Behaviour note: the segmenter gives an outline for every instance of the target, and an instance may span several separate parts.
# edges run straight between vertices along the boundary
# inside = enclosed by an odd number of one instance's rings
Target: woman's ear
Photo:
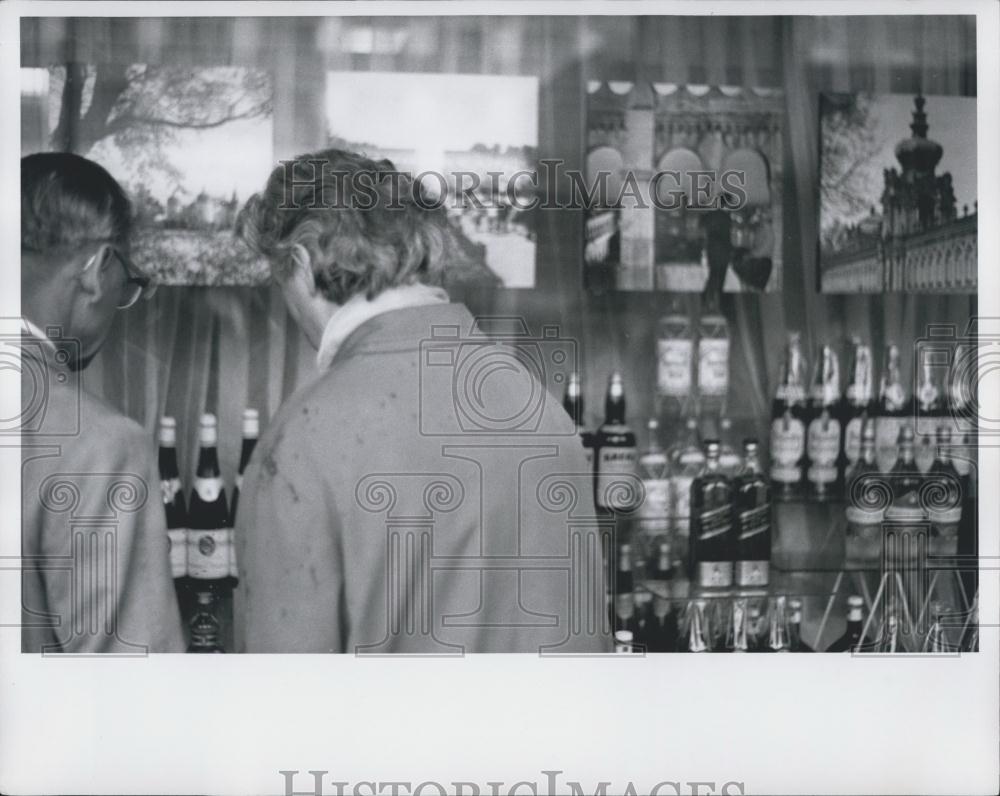
[[[90,257],[84,260],[78,275],[79,282],[84,293],[93,301],[99,301],[107,289],[105,282],[107,276],[107,270],[111,260],[110,247],[102,244]]]
[[[293,264],[293,270],[292,279],[310,296],[315,295],[316,291],[315,279],[311,266],[311,257],[308,250],[304,245],[298,243],[293,245],[291,253]]]

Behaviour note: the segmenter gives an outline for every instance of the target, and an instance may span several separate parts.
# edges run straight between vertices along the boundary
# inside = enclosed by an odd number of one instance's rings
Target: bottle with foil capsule
[[[195,480],[189,503],[188,572],[195,590],[218,590],[230,586],[230,552],[229,513],[220,470],[217,451],[218,434],[216,417],[210,413],[201,417],[199,433],[200,447]]]
[[[231,529],[235,529],[236,518],[240,493],[242,486],[244,473],[255,448],[259,437],[259,415],[258,410],[251,408],[246,408],[243,413],[242,424],[242,440],[240,460],[233,490],[229,524]],[[230,557],[229,574],[234,586],[238,581],[238,568],[236,555],[235,534],[229,541]]]
[[[730,348],[730,338],[728,324],[725,318],[717,308],[709,304],[702,313],[699,323],[697,372],[698,380],[699,411],[705,417],[719,417],[724,413],[729,386],[730,370],[729,366]]]
[[[173,417],[165,416],[160,419],[158,439],[159,443],[158,458],[158,465],[162,498],[165,508],[171,571],[176,585],[180,589],[187,576],[187,510],[179,473],[176,446],[176,422]]]
[[[198,591],[196,595],[196,611],[189,624],[190,641],[187,649],[187,653],[225,653],[224,649],[220,639],[221,631],[220,623],[215,615],[215,595],[210,591]]]
[[[923,478],[916,465],[914,447],[914,434],[911,425],[902,425],[899,432],[896,460],[890,472],[890,482],[892,487],[894,499],[898,499],[908,494],[919,490],[923,482]]]
[[[851,469],[861,456],[861,437],[864,424],[867,419],[874,417],[875,409],[874,376],[871,348],[856,338],[853,341],[853,351],[848,383],[845,391],[842,417],[844,424],[843,460],[842,465],[845,473]]]
[[[841,493],[840,480],[841,423],[838,417],[841,407],[839,368],[836,356],[831,346],[825,344],[821,347],[811,391],[810,419],[807,432],[806,459],[808,463],[807,476],[809,496],[814,500],[825,501],[839,497]]]
[[[694,352],[694,332],[690,317],[684,308],[681,297],[675,294],[671,299],[666,313],[659,321],[657,332],[657,393],[661,414],[665,421],[672,422],[679,420],[689,408],[692,392]]]
[[[772,537],[770,485],[760,465],[757,439],[749,439],[744,442],[744,465],[734,481],[734,518],[736,537],[736,559],[734,577],[737,586],[745,588],[764,588],[770,583],[769,571]]]
[[[896,344],[889,344],[886,351],[882,374],[880,379],[878,404],[876,412],[876,455],[879,466],[883,472],[888,472],[895,463],[900,430],[905,425],[910,425],[912,420],[912,403],[902,382],[900,352]]]
[[[789,610],[788,619],[789,648],[791,652],[813,652],[814,650],[803,641],[801,632],[802,612],[802,601],[798,598],[793,598],[788,600],[788,606]]]
[[[771,479],[774,498],[781,500],[793,500],[802,496],[804,475],[803,471],[806,449],[806,409],[805,360],[802,353],[799,333],[792,332],[789,337],[781,378],[772,406],[772,416],[770,441]]]
[[[563,401],[563,407],[573,420],[584,449],[588,467],[593,472],[594,462],[594,433],[585,429],[585,409],[580,374],[572,371],[568,379]]]
[[[864,624],[864,602],[862,596],[852,595],[848,599],[847,627],[844,634],[829,646],[827,652],[850,652],[861,651],[865,645],[863,636]]]
[[[721,472],[719,461],[719,440],[707,440],[705,444],[705,465],[691,487],[691,536],[690,540],[692,568],[692,579],[697,589],[726,589],[732,587],[735,550],[733,527],[733,488],[731,480]]]
[[[608,511],[628,511],[634,508],[638,495],[631,477],[635,478],[637,466],[637,451],[635,435],[626,423],[626,401],[623,379],[620,373],[614,372],[609,379],[605,402],[605,421],[598,430],[596,437],[596,503],[598,508]]]

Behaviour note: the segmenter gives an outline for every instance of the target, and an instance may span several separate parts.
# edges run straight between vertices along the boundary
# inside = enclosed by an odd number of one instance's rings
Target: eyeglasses
[[[123,286],[121,299],[117,305],[117,309],[127,309],[131,307],[142,297],[150,298],[155,291],[156,286],[149,277],[138,273],[125,254],[115,247],[109,245],[92,256],[85,266],[85,270],[90,267],[100,258],[107,254],[114,257],[121,265],[126,275],[126,280]]]

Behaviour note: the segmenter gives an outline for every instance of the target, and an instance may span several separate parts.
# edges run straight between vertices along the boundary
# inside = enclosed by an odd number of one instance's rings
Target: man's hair
[[[110,241],[123,245],[127,244],[131,229],[131,206],[126,194],[116,180],[101,166],[83,157],[69,153],[38,153],[21,159],[21,251],[47,252],[56,249],[72,248],[89,241]]]
[[[297,243],[309,252],[316,285],[325,297],[341,305],[354,294],[365,293],[370,299],[387,288],[410,283],[440,284],[443,276],[445,242],[448,238],[447,217],[442,207],[420,196],[418,187],[406,174],[400,174],[389,160],[375,161],[352,152],[328,149],[283,163],[272,172],[263,191],[251,197],[236,219],[236,232],[252,250],[268,258],[275,276],[286,279],[292,268],[292,250]]]

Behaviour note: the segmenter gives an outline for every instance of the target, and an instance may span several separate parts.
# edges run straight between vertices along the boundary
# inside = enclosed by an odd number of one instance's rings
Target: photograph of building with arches
[[[782,183],[784,100],[781,90],[671,84],[592,81],[588,86],[587,117],[585,283],[590,291],[752,292],[778,290],[782,280]]]
[[[821,144],[819,290],[831,293],[928,292],[973,293],[977,291],[977,232],[976,97],[826,93],[820,96]]]

